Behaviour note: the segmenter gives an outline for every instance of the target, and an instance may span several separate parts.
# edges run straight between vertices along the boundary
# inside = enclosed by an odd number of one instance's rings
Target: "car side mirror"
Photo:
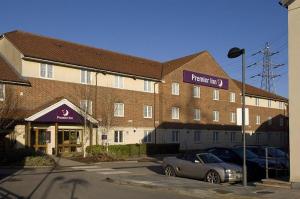
[[[201,162],[198,160],[194,160],[194,163],[199,164]]]

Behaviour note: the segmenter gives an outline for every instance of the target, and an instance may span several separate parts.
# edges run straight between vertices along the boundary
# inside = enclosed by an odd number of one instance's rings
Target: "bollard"
[[[268,147],[266,147],[265,150],[266,164],[266,179],[270,178],[269,177],[268,168]]]

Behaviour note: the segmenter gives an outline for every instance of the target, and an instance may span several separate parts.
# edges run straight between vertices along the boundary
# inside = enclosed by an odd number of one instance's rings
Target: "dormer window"
[[[41,63],[40,68],[40,77],[45,78],[49,78],[49,79],[53,78],[53,66],[49,64],[47,64]]]

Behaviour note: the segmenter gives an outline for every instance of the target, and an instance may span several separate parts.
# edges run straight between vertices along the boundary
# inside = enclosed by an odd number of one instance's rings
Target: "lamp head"
[[[245,50],[243,49],[239,49],[241,48],[233,47],[235,48],[231,48],[228,52],[228,56],[227,54],[228,58],[234,58],[238,57],[244,53],[245,53]]]

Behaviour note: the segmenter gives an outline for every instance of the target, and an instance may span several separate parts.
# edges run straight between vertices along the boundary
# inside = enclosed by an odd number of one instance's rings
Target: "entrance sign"
[[[228,87],[229,83],[228,79],[223,78],[219,77],[213,76],[208,75],[194,72],[185,70],[183,72],[183,82],[200,85],[211,87],[228,90]]]
[[[84,118],[78,113],[74,110],[65,104],[64,104],[60,106],[43,115],[35,120],[35,121],[40,122],[62,123],[66,123],[81,124],[84,122]]]

